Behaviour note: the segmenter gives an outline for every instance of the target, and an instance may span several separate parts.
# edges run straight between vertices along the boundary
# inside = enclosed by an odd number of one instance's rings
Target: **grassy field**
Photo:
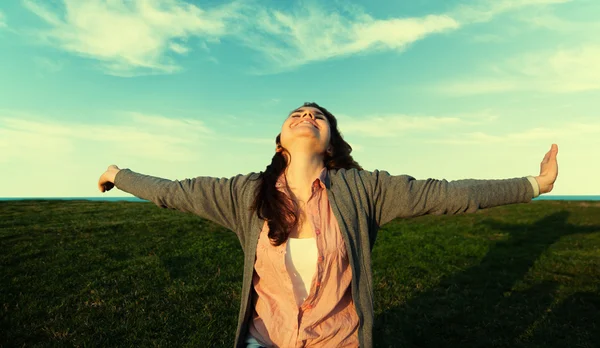
[[[0,347],[105,346],[165,347],[186,346],[232,346],[236,327],[241,285],[243,255],[236,236],[223,228],[193,215],[159,208],[151,203],[67,201],[0,202]],[[600,203],[538,201],[527,204],[504,206],[460,216],[427,216],[406,220],[395,220],[381,228],[373,253],[376,320],[374,336],[375,347],[600,347]]]

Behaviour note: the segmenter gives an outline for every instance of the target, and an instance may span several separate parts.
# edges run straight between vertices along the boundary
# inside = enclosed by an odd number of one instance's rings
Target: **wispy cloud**
[[[108,73],[125,76],[143,72],[171,73],[180,70],[179,66],[172,57],[187,53],[190,49],[187,39],[194,36],[214,41],[228,32],[226,22],[237,15],[235,3],[207,10],[184,2],[174,0],[154,1],[133,1],[129,2],[92,0],[86,1],[64,0],[64,16],[60,15],[38,1],[24,0],[25,6],[52,27],[41,35],[49,43],[58,45],[62,49],[83,56],[100,60]]]
[[[44,57],[34,57],[33,60],[36,65],[44,72],[56,73],[62,70],[64,65],[61,61]]]
[[[600,3],[593,1],[587,2],[579,2],[576,11],[566,14],[562,12],[556,11],[552,8],[536,8],[535,11],[526,11],[515,14],[514,18],[521,22],[526,24],[533,28],[578,35],[578,38],[587,37],[592,40],[596,39],[598,31],[600,28],[600,23],[591,16],[589,21],[584,19],[590,14],[600,13]]]
[[[18,126],[15,127],[4,124],[4,119],[0,119],[0,153],[3,153],[0,157],[0,164],[4,163],[8,163],[12,161],[24,163],[30,160],[37,163],[42,162],[60,161],[61,159],[65,159],[74,151],[74,147],[69,139],[54,135],[44,134]]]
[[[530,25],[534,27],[558,31],[574,31],[589,27],[595,23],[591,23],[571,22],[555,15],[546,13],[547,14],[523,15],[517,16],[517,19]]]
[[[262,104],[261,105],[270,107],[279,104],[281,101],[281,99],[277,98],[272,98],[262,102]]]
[[[600,45],[584,45],[579,47],[563,48],[552,51],[545,51],[525,54],[514,57],[496,65],[489,67],[487,75],[474,79],[469,79],[447,82],[435,88],[442,93],[453,95],[471,95],[515,91],[533,91],[557,93],[568,93],[600,89]]]
[[[396,115],[375,115],[356,117],[341,115],[336,116],[339,122],[340,131],[345,135],[352,135],[358,137],[380,138],[395,137],[409,133],[424,131],[440,130],[452,126],[469,126],[486,125],[494,121],[499,117],[487,109],[480,112],[467,114],[439,116]]]
[[[313,62],[360,53],[389,50],[402,50],[412,43],[432,34],[455,30],[461,25],[455,20],[447,15],[430,15],[422,17],[408,18],[375,19],[358,8],[344,14],[340,11],[327,11],[314,5],[295,9],[289,13],[265,9],[260,10],[250,18],[246,18],[249,28],[255,27],[238,38],[249,47],[259,51],[268,61],[269,69],[284,70]]]
[[[0,162],[21,161],[50,161],[69,158],[76,153],[80,153],[83,146],[117,152],[133,158],[142,158],[173,162],[181,161],[185,162],[196,157],[200,148],[211,149],[216,141],[233,141],[252,144],[262,144],[273,143],[274,139],[243,138],[217,133],[199,120],[182,118],[175,119],[159,115],[149,115],[137,112],[118,112],[120,125],[108,124],[89,124],[53,121],[33,115],[4,111],[0,115]]]
[[[424,140],[424,142],[430,143],[451,144],[480,144],[501,143],[508,144],[537,142],[541,140],[546,140],[550,142],[567,142],[572,143],[574,139],[583,138],[587,138],[589,135],[600,134],[600,122],[595,121],[586,123],[572,122],[562,124],[552,127],[538,127],[519,132],[513,132],[502,134],[492,134],[488,132],[481,131],[467,132],[458,134],[454,137]],[[600,142],[600,137],[596,141]]]
[[[471,41],[476,42],[484,43],[497,42],[506,42],[507,38],[504,36],[499,35],[495,34],[482,34],[478,35],[475,35],[471,37]]]
[[[486,22],[501,14],[534,6],[541,7],[570,2],[574,0],[485,0],[467,5],[461,5],[451,12],[450,14],[462,22],[469,23]]]
[[[233,137],[228,136],[224,137],[220,137],[221,140],[226,140],[232,142],[237,142],[249,144],[267,145],[271,145],[275,148],[275,136],[272,138],[261,138],[241,137],[237,136]]]
[[[509,61],[505,70],[508,73],[515,71],[532,80],[539,81],[537,86],[539,89],[544,88],[550,91],[561,92],[571,92],[600,89],[600,45],[585,45],[585,46],[562,49],[559,49],[554,52],[547,52],[527,54]]]
[[[476,79],[469,78],[464,80],[447,82],[435,87],[436,90],[441,93],[451,95],[469,95],[486,94],[510,91],[520,87],[517,81],[509,79],[497,80],[492,78]]]
[[[2,11],[0,11],[0,28],[7,27],[6,18]]]
[[[299,8],[289,13],[264,9],[253,15],[248,27],[241,39],[250,47],[260,51],[267,58],[268,72],[290,69],[312,62],[350,55],[383,51],[402,51],[411,44],[434,34],[454,31],[469,24],[488,21],[500,14],[517,10],[527,7],[540,7],[569,2],[573,0],[485,0],[478,3],[460,6],[446,14],[431,14],[423,17],[378,19],[372,17],[357,6],[345,11],[328,11],[315,5]]]
[[[146,127],[150,129],[159,129],[164,132],[169,133],[180,134],[184,136],[188,134],[213,134],[214,131],[205,126],[203,122],[197,120],[185,118],[170,118],[160,115],[153,115],[136,112],[123,112],[124,115],[129,116],[131,122],[142,127]]]
[[[0,110],[0,163],[16,159],[23,160],[27,159],[44,161],[54,158],[66,158],[79,151],[82,144],[94,143],[105,149],[113,149],[132,158],[136,157],[156,160],[189,162],[191,158],[195,158],[200,148],[211,149],[219,141],[252,144],[274,144],[274,139],[242,137],[218,133],[201,121],[189,118],[174,118],[131,111],[122,111],[115,114],[120,121],[109,124],[95,124],[52,121],[45,117],[23,113]]]

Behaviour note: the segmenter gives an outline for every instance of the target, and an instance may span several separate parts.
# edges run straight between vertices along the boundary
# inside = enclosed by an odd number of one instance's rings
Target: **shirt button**
[[[322,262],[324,258],[322,257],[324,256],[319,256],[318,258],[318,262]]]
[[[322,284],[320,282],[316,282],[316,286],[318,287]]]
[[[312,309],[313,307],[313,306],[309,304],[309,305],[306,306],[306,309]]]
[[[316,229],[315,233],[318,235],[321,233],[320,230],[321,229]]]

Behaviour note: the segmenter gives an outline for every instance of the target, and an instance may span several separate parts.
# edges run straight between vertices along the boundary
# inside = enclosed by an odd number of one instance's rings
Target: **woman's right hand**
[[[98,183],[98,187],[101,192],[105,192],[111,190],[114,186],[114,182],[116,175],[120,170],[116,165],[110,165],[108,168],[101,176]]]

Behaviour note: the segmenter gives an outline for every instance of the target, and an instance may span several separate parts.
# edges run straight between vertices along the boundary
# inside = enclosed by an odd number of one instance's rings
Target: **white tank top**
[[[285,261],[287,270],[292,281],[296,302],[299,308],[307,297],[310,290],[317,265],[318,251],[315,237],[311,238],[288,238],[286,249]]]

